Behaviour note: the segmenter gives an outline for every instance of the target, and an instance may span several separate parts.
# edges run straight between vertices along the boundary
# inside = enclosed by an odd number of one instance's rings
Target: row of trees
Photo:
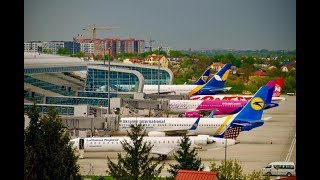
[[[169,69],[171,69],[174,76],[173,83],[178,84],[191,83],[191,79],[195,78],[200,77],[206,67],[207,67],[214,62],[230,63],[238,68],[238,75],[241,74],[241,77],[231,77],[233,81],[228,84],[236,84],[230,93],[238,93],[244,90],[255,91],[260,87],[256,88],[241,86],[237,86],[237,84],[241,83],[244,85],[250,83],[250,77],[252,74],[254,69],[261,69],[265,70],[268,76],[264,79],[274,79],[280,77],[285,78],[285,82],[283,90],[285,92],[291,92],[295,91],[296,87],[295,83],[296,75],[296,71],[294,70],[287,72],[282,72],[279,68],[284,64],[292,63],[296,60],[292,53],[285,55],[285,53],[281,51],[282,55],[276,58],[272,56],[269,62],[271,66],[277,67],[273,69],[270,69],[262,67],[264,63],[264,59],[260,57],[256,57],[249,55],[240,56],[236,56],[231,53],[221,54],[216,54],[212,56],[207,56],[206,54],[202,53],[187,54],[177,50],[171,50],[169,56],[170,57],[178,57],[183,59],[178,66],[173,66],[169,65]],[[118,54],[118,57],[125,58],[132,58],[145,59],[149,55],[154,54],[169,55],[164,51],[160,50],[156,50],[137,54],[137,53],[123,53]],[[57,53],[61,55],[67,55],[77,57],[85,57],[85,54],[82,52],[73,55],[65,48],[59,48]],[[108,55],[103,56],[101,55],[96,55],[93,59],[104,60],[109,60],[109,59],[113,61],[115,57],[112,57]]]
[[[63,126],[61,118],[57,114],[56,109],[50,108],[47,115],[40,116],[37,106],[35,104],[26,112],[30,119],[30,125],[25,129],[24,140],[24,175],[25,179],[80,179],[79,166],[77,163],[78,157],[74,152],[70,143],[70,137],[67,129]],[[126,141],[122,142],[122,146],[125,152],[123,157],[119,152],[117,162],[113,162],[107,157],[108,170],[105,171],[116,179],[131,179],[135,180],[142,179],[155,179],[159,176],[164,167],[164,163],[161,163],[160,160],[154,160],[150,154],[150,152],[153,146],[151,144],[143,141],[143,134],[146,132],[140,124],[132,124],[127,132],[133,143],[131,144]],[[194,148],[192,148],[188,136],[183,136],[179,144],[180,148],[173,154],[177,164],[169,164],[168,172],[172,175],[166,179],[174,179],[179,169],[190,170],[203,170],[204,167]],[[248,175],[243,174],[241,165],[236,161],[228,160],[223,162],[218,166],[214,161],[210,165],[210,170],[218,173],[219,179],[262,179],[261,172],[255,171]],[[264,179],[269,179],[269,177],[264,177]]]

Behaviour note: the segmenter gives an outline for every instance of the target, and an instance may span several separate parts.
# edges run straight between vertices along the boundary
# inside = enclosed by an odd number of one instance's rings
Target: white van
[[[270,163],[265,167],[262,169],[263,173],[263,174],[270,175],[287,176],[291,176],[296,174],[295,165],[293,162],[274,162]]]

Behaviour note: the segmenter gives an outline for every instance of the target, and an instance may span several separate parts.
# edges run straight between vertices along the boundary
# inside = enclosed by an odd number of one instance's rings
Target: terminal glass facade
[[[131,66],[123,64],[116,64],[112,63],[110,67],[115,68],[119,68],[131,70],[135,70],[139,72],[143,75],[145,81],[144,82],[145,85],[157,85],[158,83],[158,68],[154,66],[147,66],[143,67],[141,66],[137,66],[131,65]],[[171,78],[169,72],[161,68],[160,68],[159,72],[160,76],[159,78],[160,84],[172,84],[172,76]]]
[[[137,91],[139,81],[137,76],[134,74],[121,72],[111,71],[110,74],[110,92],[132,92]],[[88,68],[87,75],[85,91],[91,91],[108,92],[108,71],[106,70]]]
[[[54,108],[60,116],[61,115],[68,115],[73,116],[74,114],[74,106],[67,106],[51,105],[41,104],[37,104],[37,107],[40,113],[47,114],[48,112],[48,108],[50,107],[54,107]],[[25,103],[24,106],[24,112],[26,113],[29,108],[33,106],[33,104],[29,103],[31,104]]]
[[[87,104],[91,105],[96,106],[108,107],[108,98],[99,98],[81,97],[75,97],[68,96],[64,97],[46,97],[46,104],[52,104],[69,105],[76,105]]]

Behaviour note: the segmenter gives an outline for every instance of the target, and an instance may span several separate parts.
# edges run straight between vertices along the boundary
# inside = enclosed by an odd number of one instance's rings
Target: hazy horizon
[[[78,34],[83,34],[87,33],[83,29],[88,27],[88,25],[121,27],[120,28],[111,30],[97,30],[97,38],[119,38],[123,39],[130,38],[141,39],[145,40],[145,45],[149,46],[149,39],[155,40],[152,47],[164,46],[168,46],[172,49],[185,50],[191,48],[192,50],[211,49],[259,50],[263,49],[272,50],[296,50],[296,1],[292,0],[244,0],[240,1],[234,0],[200,0],[196,1],[188,0],[178,0],[174,1],[164,0],[160,1],[146,0],[138,0],[134,1],[126,0],[111,0],[107,1],[101,0],[90,1],[78,0],[70,0],[66,1],[58,0],[53,1],[33,0],[24,0],[24,41],[70,41]]]

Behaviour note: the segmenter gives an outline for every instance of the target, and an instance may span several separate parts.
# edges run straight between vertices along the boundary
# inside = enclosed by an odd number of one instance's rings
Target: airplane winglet
[[[188,130],[196,130],[197,127],[199,123],[200,119],[200,118],[201,117],[197,118],[195,122],[191,128]]]
[[[217,110],[218,109],[213,109],[209,115],[208,114],[208,118],[213,118],[214,114]]]

